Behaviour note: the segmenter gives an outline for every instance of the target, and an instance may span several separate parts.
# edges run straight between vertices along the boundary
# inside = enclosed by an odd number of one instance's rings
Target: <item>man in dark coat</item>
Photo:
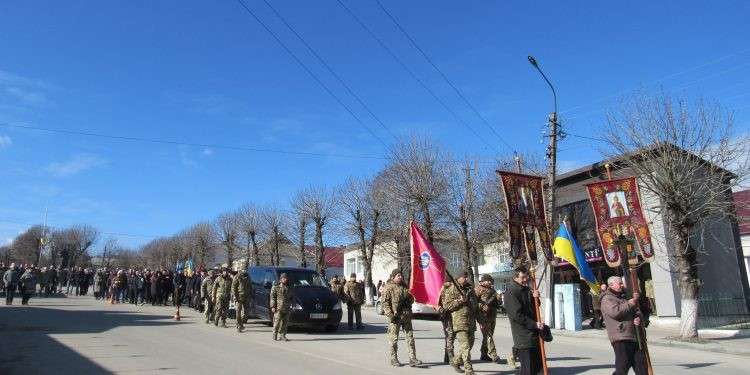
[[[11,263],[10,268],[4,272],[3,277],[3,281],[5,286],[6,294],[6,305],[12,305],[14,294],[17,288],[21,274],[15,264],[16,263]]]
[[[538,291],[532,292],[528,286],[529,274],[525,268],[519,267],[514,270],[513,282],[509,284],[504,301],[513,337],[514,347],[521,364],[519,375],[536,375],[542,368],[539,344],[539,333],[543,328],[545,324],[536,321],[532,298],[538,298]]]

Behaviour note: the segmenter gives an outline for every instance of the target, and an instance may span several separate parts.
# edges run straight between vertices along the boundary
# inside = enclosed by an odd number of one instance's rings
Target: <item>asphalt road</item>
[[[106,305],[89,297],[33,298],[29,307],[0,305],[0,374],[50,374],[54,375],[123,374],[354,374],[455,374],[452,368],[441,363],[443,341],[439,321],[419,320],[414,322],[417,352],[428,368],[391,367],[388,362],[384,318],[367,309],[363,314],[367,327],[365,331],[350,331],[343,329],[336,333],[290,331],[291,342],[272,342],[271,328],[259,321],[251,321],[244,333],[236,333],[233,321],[229,321],[230,328],[223,329],[204,324],[198,313],[184,308],[181,322],[172,321],[173,308],[124,305]],[[612,374],[613,351],[605,339],[558,337],[547,347],[551,374]],[[748,374],[747,357],[685,349],[651,346],[655,374]],[[475,361],[474,367],[477,374],[514,374],[508,366]],[[495,337],[500,351],[508,351],[511,345],[510,332],[506,321],[500,319]],[[404,363],[408,357],[402,340],[399,357]],[[472,354],[477,359],[480,340],[479,334]]]

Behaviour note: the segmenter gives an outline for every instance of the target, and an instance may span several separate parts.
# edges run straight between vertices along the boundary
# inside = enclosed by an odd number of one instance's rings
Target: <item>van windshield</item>
[[[306,287],[311,286],[326,287],[325,283],[320,275],[314,272],[306,271],[285,271],[289,280],[289,284],[294,287]]]

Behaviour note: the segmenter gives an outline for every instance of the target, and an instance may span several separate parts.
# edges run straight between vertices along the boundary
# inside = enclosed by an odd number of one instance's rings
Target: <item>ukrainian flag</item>
[[[574,266],[578,270],[581,279],[587,282],[593,294],[599,295],[599,288],[595,277],[585,258],[585,254],[578,245],[573,236],[568,230],[566,225],[563,222],[560,226],[556,237],[553,244],[553,249],[555,256],[565,260]]]

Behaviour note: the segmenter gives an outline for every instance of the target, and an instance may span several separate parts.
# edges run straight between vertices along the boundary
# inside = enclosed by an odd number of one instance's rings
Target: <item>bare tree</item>
[[[706,236],[711,236],[711,225],[730,216],[734,213],[730,190],[748,175],[750,150],[747,139],[734,137],[732,116],[722,111],[719,106],[700,101],[692,103],[663,94],[652,95],[638,94],[624,103],[620,110],[609,114],[607,126],[604,130],[611,152],[607,152],[617,165],[631,169],[637,175],[644,191],[658,198],[656,212],[664,217],[673,248],[668,255],[669,261],[677,274],[681,297],[681,339],[697,338],[698,302],[700,287],[698,255],[710,251],[706,246]]]
[[[381,212],[379,224],[381,229],[378,238],[383,238],[382,247],[383,252],[392,258],[397,261],[398,267],[401,270],[405,280],[408,280],[410,276],[410,260],[411,258],[408,245],[408,221],[414,217],[413,210],[405,201],[400,200],[398,196],[393,192],[393,180],[391,175],[382,171],[375,178],[373,182],[373,198]]]
[[[281,247],[284,241],[284,236],[282,230],[283,220],[283,216],[278,208],[274,207],[268,207],[263,210],[262,216],[264,225],[263,230],[271,265],[276,266],[280,266],[280,257]]]
[[[109,268],[112,262],[116,259],[119,254],[121,247],[118,242],[116,238],[110,236],[105,242],[102,248],[101,259],[102,257],[101,266]]]
[[[15,260],[25,263],[38,265],[41,259],[43,244],[43,240],[47,231],[45,227],[41,225],[34,225],[16,237],[12,243],[12,247],[14,252],[14,256]]]
[[[408,141],[400,143],[393,148],[393,159],[380,174],[379,178],[389,181],[384,190],[396,201],[407,206],[413,215],[420,214],[428,239],[434,244],[436,224],[440,217],[438,209],[442,206],[448,189],[448,185],[445,160],[450,159],[444,151],[432,141],[425,137],[414,137]]]
[[[332,193],[328,189],[321,187],[312,187],[302,191],[302,199],[304,206],[305,216],[311,220],[315,228],[316,269],[321,275],[325,275],[326,266],[323,241],[324,237],[324,230],[335,209],[335,201]]]
[[[288,220],[291,234],[296,234],[297,239],[296,244],[298,248],[298,257],[301,267],[307,268],[306,240],[307,228],[309,219],[307,209],[305,191],[297,191],[290,203],[291,208]]]
[[[462,252],[462,262],[464,270],[469,273],[471,282],[474,283],[478,272],[478,254],[477,249],[480,245],[477,227],[478,210],[479,206],[476,202],[478,197],[478,192],[476,188],[478,171],[476,166],[467,161],[465,165],[455,163],[450,166],[448,181],[449,200],[445,209],[458,237]]]
[[[240,225],[238,213],[234,212],[229,212],[220,215],[216,220],[215,223],[216,232],[220,241],[224,248],[227,262],[230,267],[231,267],[234,257],[235,252],[238,246],[239,230]]]
[[[376,199],[372,181],[365,179],[350,178],[338,189],[337,196],[338,207],[343,211],[343,220],[348,230],[349,234],[357,238],[364,268],[364,275],[368,300],[371,301],[374,285],[372,275],[373,258],[375,246],[378,242],[380,232],[381,212],[379,205],[383,199]]]
[[[239,211],[239,221],[241,237],[245,245],[245,256],[248,261],[252,260],[252,265],[260,265],[260,256],[257,238],[260,231],[261,221],[261,213],[257,206],[253,204],[244,204]]]
[[[216,232],[213,226],[208,222],[201,222],[194,225],[187,230],[186,235],[191,244],[196,263],[204,265],[214,261],[215,257],[215,251],[218,240]]]
[[[99,236],[99,231],[92,226],[85,224],[74,226],[66,230],[67,234],[67,240],[71,246],[72,252],[68,266],[75,266],[80,259],[86,257],[88,251],[97,240]]]

